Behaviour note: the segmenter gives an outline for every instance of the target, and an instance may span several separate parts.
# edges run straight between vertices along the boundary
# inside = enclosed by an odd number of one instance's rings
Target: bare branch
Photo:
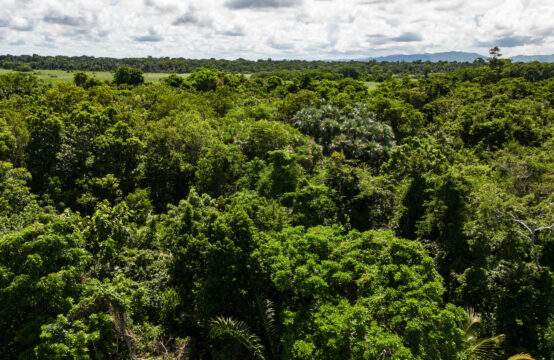
[[[534,231],[522,220],[516,219],[512,214],[511,216],[512,220],[518,223],[524,227],[530,234],[534,234]]]
[[[527,239],[531,242],[533,242],[533,239],[532,239],[528,236],[521,232],[516,230],[517,233],[523,237]]]
[[[551,224],[547,226],[541,227],[534,229],[535,232],[538,232],[544,230],[552,230],[554,227],[554,223]]]
[[[525,228],[529,232],[530,236],[528,236],[519,231],[516,231],[519,235],[527,239],[531,243],[535,257],[535,261],[538,269],[542,270],[540,263],[540,255],[535,242],[535,234],[540,231],[545,230],[550,230],[554,227],[554,223],[547,226],[541,227],[536,227],[533,229],[528,226],[525,221],[516,218],[510,213],[511,220],[519,224]],[[529,221],[531,223],[536,224],[535,222]]]

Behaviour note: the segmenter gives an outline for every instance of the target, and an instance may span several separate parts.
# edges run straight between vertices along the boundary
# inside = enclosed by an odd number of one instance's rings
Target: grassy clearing
[[[31,73],[46,82],[51,83],[59,81],[69,82],[73,81],[74,71],[56,70],[33,70]],[[103,81],[109,80],[109,81],[113,80],[113,72],[101,71],[84,71],[87,75]],[[164,78],[168,77],[170,73],[144,73],[145,82],[150,83],[159,83]],[[379,82],[367,81],[365,83],[369,91],[375,90],[380,84]],[[4,74],[13,72],[15,71],[4,69],[0,69],[0,74]],[[183,77],[187,76],[190,74],[176,74]],[[251,74],[244,74],[245,77],[250,78]]]
[[[30,73],[35,75],[40,79],[46,82],[66,81],[73,81],[74,71],[56,70],[35,70]],[[164,78],[169,76],[171,74],[165,73],[144,73],[145,82],[150,83],[158,83]],[[101,71],[96,72],[88,71],[83,71],[88,75],[103,81],[109,80],[113,80],[113,72]],[[0,69],[0,74],[4,74],[13,72],[12,70]],[[185,77],[189,74],[176,74]]]

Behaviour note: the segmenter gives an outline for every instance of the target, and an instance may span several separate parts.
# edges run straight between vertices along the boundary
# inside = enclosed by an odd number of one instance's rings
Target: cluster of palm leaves
[[[240,343],[246,352],[256,359],[262,360],[276,358],[277,352],[275,340],[277,337],[276,320],[274,306],[272,302],[268,299],[262,300],[258,298],[256,303],[262,322],[265,335],[267,348],[263,344],[262,338],[252,331],[248,325],[243,321],[237,320],[230,317],[217,317],[211,320],[209,334],[210,338],[215,339],[226,339]]]
[[[265,360],[265,349],[260,338],[254,333],[251,330],[245,322],[236,320],[232,318],[218,317],[211,321],[210,326],[211,326],[209,335],[212,339],[219,338],[227,338],[238,342],[254,357],[261,360]]]
[[[467,310],[467,316],[466,321],[463,325],[464,335],[463,339],[464,343],[464,349],[459,358],[470,360],[485,360],[494,359],[497,351],[506,337],[502,334],[486,338],[481,338],[481,326],[482,318],[471,308]],[[508,360],[534,360],[530,354],[519,354],[509,357]]]
[[[464,335],[463,342],[464,340],[464,350],[462,356],[462,358],[470,360],[485,360],[490,359],[494,356],[496,351],[504,340],[504,334],[494,336],[487,338],[481,338],[481,326],[482,320],[479,314],[478,314],[472,309],[468,309],[466,321],[463,325]]]
[[[293,124],[303,133],[313,137],[316,142],[322,146],[325,154],[329,155],[335,152],[343,152],[349,158],[379,164],[387,159],[389,153],[395,145],[394,135],[390,126],[377,121],[374,113],[368,110],[364,104],[358,104],[349,112],[343,113],[337,108],[327,103],[318,107],[312,106],[302,109],[295,115]]]

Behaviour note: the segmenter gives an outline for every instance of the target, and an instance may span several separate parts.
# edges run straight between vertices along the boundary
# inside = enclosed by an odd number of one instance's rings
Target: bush
[[[187,81],[192,87],[198,91],[206,91],[215,90],[217,86],[218,82],[219,73],[217,70],[213,70],[202,68],[197,68],[187,79]]]
[[[22,72],[31,72],[33,70],[31,66],[27,64],[20,64],[15,67],[14,68],[15,71]]]
[[[119,67],[116,71],[114,75],[114,80],[117,85],[125,84],[132,85],[138,85],[144,83],[143,73],[140,69],[128,67]]]

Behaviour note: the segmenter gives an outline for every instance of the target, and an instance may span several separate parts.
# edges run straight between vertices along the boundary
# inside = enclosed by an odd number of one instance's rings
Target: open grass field
[[[56,70],[35,70],[30,72],[38,77],[38,78],[47,82],[66,81],[73,81],[74,71]],[[162,79],[171,75],[167,73],[144,73],[145,82],[154,83],[158,83]],[[90,76],[98,79],[104,81],[113,79],[113,73],[105,71],[106,72],[101,71],[97,72],[85,71],[86,74]],[[0,69],[0,74],[3,74],[13,72],[12,70]],[[186,76],[189,74],[177,74],[182,76]]]
[[[30,73],[35,75],[40,79],[47,82],[66,81],[73,81],[74,71],[56,70],[35,70]],[[83,71],[88,75],[103,81],[109,80],[113,80],[113,72],[101,71],[94,72],[92,71]],[[167,73],[144,73],[145,82],[150,83],[157,83],[171,74]],[[376,89],[380,83],[371,81],[365,82],[365,83],[370,91]],[[4,74],[12,72],[12,70],[4,69],[0,69],[0,74]],[[190,74],[176,74],[185,77]],[[248,79],[251,74],[245,74]]]

